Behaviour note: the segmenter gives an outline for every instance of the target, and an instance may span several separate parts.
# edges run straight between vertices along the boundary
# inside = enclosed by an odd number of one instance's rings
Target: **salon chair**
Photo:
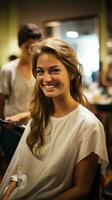
[[[99,164],[98,163],[97,167],[93,182],[90,192],[90,193],[86,200],[100,200],[101,190],[101,165]]]

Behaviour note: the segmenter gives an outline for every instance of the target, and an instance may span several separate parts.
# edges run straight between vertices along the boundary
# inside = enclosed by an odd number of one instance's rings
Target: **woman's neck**
[[[61,117],[69,113],[75,109],[79,104],[78,102],[71,97],[70,98],[69,100],[62,99],[58,100],[53,100],[54,107],[54,111],[53,116],[56,117]]]

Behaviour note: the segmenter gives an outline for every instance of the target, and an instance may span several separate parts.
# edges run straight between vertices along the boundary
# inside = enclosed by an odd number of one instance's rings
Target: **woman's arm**
[[[92,185],[96,170],[98,161],[98,157],[95,153],[91,153],[91,154],[82,160],[78,163],[74,170],[74,186],[70,189],[61,194],[54,199],[52,200],[83,200],[88,196]]]
[[[18,166],[17,168],[17,165],[13,171],[13,173],[10,178],[9,183],[6,187],[3,193],[3,195],[1,199],[0,200],[8,200],[12,192],[14,191],[18,184],[17,170]]]
[[[15,181],[13,181],[11,180],[8,186],[8,187],[4,193],[1,199],[0,200],[8,200],[11,194],[17,186],[17,182]]]

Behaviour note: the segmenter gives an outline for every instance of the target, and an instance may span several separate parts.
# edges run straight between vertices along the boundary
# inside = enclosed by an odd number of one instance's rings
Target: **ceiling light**
[[[67,37],[70,38],[78,38],[79,36],[78,32],[72,31],[67,31],[66,34]]]

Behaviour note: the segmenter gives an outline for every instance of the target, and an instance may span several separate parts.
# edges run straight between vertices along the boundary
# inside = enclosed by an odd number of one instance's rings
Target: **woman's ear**
[[[74,74],[70,72],[69,74],[70,80],[73,80],[75,76]]]

